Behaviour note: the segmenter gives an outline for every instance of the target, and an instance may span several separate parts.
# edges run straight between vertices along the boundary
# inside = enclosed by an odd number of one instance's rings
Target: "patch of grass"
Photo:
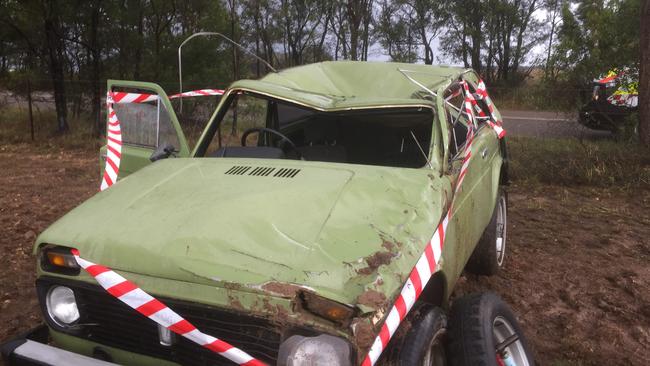
[[[574,139],[544,139],[525,137],[509,137],[508,142],[508,149],[510,161],[510,177],[513,182],[517,182],[533,184],[538,183],[558,185],[573,186],[617,187],[624,189],[636,187],[650,189],[650,150],[637,144],[609,140],[589,141]]]
[[[39,110],[35,109],[33,113],[34,119],[34,144],[42,147],[55,146],[77,149],[94,149],[99,147],[102,143],[101,139],[96,138],[92,129],[92,124],[89,116],[82,114],[78,116],[68,116],[69,132],[62,134],[56,133],[57,126],[56,115],[55,111],[49,109],[45,110]],[[32,143],[30,132],[30,128],[28,112],[26,107],[5,107],[0,110],[0,143],[4,144],[19,143]]]

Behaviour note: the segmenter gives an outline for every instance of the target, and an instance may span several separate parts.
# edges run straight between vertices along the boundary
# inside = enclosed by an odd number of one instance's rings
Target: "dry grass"
[[[591,141],[574,139],[541,139],[525,137],[510,137],[508,142],[510,161],[510,175],[512,180],[521,183],[538,183],[555,185],[574,186],[616,187],[623,189],[634,188],[650,188],[650,150],[634,143],[608,140]]]
[[[13,106],[11,107],[3,107],[0,111],[0,144],[32,143],[37,146],[44,146],[42,147],[55,146],[76,149],[82,148],[93,149],[98,148],[102,143],[101,139],[96,138],[92,129],[89,116],[83,115],[68,118],[69,130],[67,133],[61,134],[56,133],[57,126],[56,119],[56,113],[52,110],[34,110],[34,141],[32,142],[30,134],[30,126],[28,114],[26,108]]]

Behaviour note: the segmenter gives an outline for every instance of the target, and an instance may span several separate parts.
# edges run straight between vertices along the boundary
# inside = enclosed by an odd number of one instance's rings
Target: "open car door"
[[[151,163],[154,156],[160,157],[188,157],[190,153],[186,139],[168,97],[162,88],[156,84],[144,82],[107,80],[107,143],[100,150],[102,182],[102,190],[113,184],[119,179],[123,178]]]

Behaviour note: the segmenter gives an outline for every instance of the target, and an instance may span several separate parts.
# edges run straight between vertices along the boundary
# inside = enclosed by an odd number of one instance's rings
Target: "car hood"
[[[66,215],[41,234],[37,242],[77,247],[84,258],[123,271],[177,280],[273,294],[279,296],[294,296],[296,289],[303,288],[340,302],[373,308],[381,306],[381,301],[364,301],[364,295],[369,291],[382,293],[381,298],[389,298],[399,290],[441,217],[449,188],[431,170],[393,168],[281,160],[211,159],[192,158],[160,161],[120,181],[109,189],[99,193]]]

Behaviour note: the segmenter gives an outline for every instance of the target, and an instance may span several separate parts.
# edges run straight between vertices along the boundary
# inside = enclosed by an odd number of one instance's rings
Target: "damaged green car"
[[[70,257],[70,249],[78,249],[84,259],[109,267],[160,300],[205,333],[221,339],[262,362],[275,365],[362,365],[406,282],[447,211],[452,209],[439,262],[410,313],[392,335],[376,364],[423,365],[533,365],[531,354],[513,313],[495,294],[485,293],[449,300],[462,270],[491,276],[503,265],[506,251],[507,215],[507,158],[505,144],[483,118],[473,124],[463,112],[462,82],[474,93],[480,78],[474,71],[460,68],[391,63],[327,62],[287,69],[256,80],[239,80],[229,87],[191,150],[165,92],[153,83],[109,81],[108,90],[158,95],[154,103],[114,104],[123,139],[118,181],[61,218],[39,236],[33,249],[38,258],[36,287],[47,326],[2,348],[8,363],[73,364],[184,365],[229,365],[233,362],[163,328],[110,295]],[[463,153],[469,129],[473,129],[472,158],[465,161]],[[476,113],[499,114],[479,99]]]

